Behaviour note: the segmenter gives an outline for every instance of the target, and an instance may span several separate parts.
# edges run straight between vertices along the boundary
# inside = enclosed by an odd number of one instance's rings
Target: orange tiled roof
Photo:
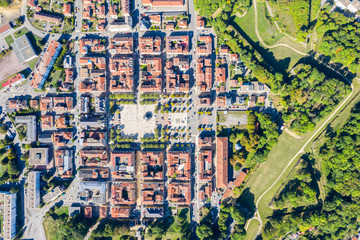
[[[221,188],[223,189],[227,188],[228,182],[228,138],[226,137],[217,137],[216,152],[217,156],[216,183],[217,188]]]

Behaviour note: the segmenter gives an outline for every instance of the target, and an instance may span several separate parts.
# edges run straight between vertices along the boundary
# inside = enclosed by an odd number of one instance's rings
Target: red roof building
[[[199,86],[201,92],[207,92],[211,90],[212,86],[213,73],[212,66],[212,62],[210,58],[198,58],[197,65],[197,86]]]
[[[112,207],[111,210],[111,217],[114,218],[129,218],[130,216],[130,210],[131,210],[130,208],[118,207]]]
[[[198,43],[197,48],[196,50],[197,54],[203,54],[207,55],[211,54],[213,49],[212,48],[212,40],[211,36],[200,36],[198,39]]]
[[[95,167],[97,166],[102,167],[106,165],[107,165],[108,161],[106,150],[82,150],[79,152],[80,166],[84,166]]]
[[[191,157],[190,152],[186,152],[174,151],[168,153],[167,158],[168,162],[167,169],[168,176],[171,178],[175,178],[177,180],[185,180],[189,181],[190,179],[191,161]]]
[[[127,205],[132,205],[136,203],[135,201],[136,191],[135,183],[133,182],[112,182],[111,191],[111,199],[110,201],[112,205],[122,204]]]
[[[149,5],[155,7],[166,7],[179,6],[183,6],[184,4],[184,0],[143,0],[142,3],[144,5]]]
[[[84,217],[88,219],[91,218],[92,218],[92,207],[90,206],[88,206],[84,208]]]
[[[173,182],[168,185],[168,198],[170,202],[180,205],[190,205],[191,203],[191,188],[190,183],[186,182],[185,183],[177,182]]]
[[[142,184],[141,197],[141,204],[144,205],[162,205],[164,202],[164,184],[162,183],[144,183]]]
[[[142,180],[162,180],[164,177],[164,152],[162,151],[141,151],[143,152],[139,152],[139,155],[141,167],[141,176]]]
[[[109,69],[110,69],[111,77],[110,83],[109,90],[113,92],[131,92],[134,90],[133,77],[133,61],[132,57],[116,57],[114,58],[110,58]]]
[[[141,68],[140,75],[140,91],[143,92],[161,92],[162,90],[162,59],[159,57],[144,57],[143,59],[142,57],[140,64]]]
[[[135,154],[134,150],[129,152],[111,152],[110,155],[110,165],[112,170],[111,174],[113,179],[133,179],[135,170],[134,171],[135,165]]]
[[[216,187],[219,189],[226,189],[228,184],[228,138],[226,137],[217,137],[216,150],[217,159],[216,172]]]
[[[66,3],[65,5],[64,3],[63,12],[64,16],[68,17],[72,16],[72,7],[70,3]]]
[[[199,167],[199,180],[202,181],[209,181],[212,179],[213,171],[213,159],[212,150],[201,150],[199,153],[198,157]]]
[[[19,73],[14,76],[10,78],[5,82],[2,85],[3,89],[4,88],[8,86],[11,87],[13,84],[22,82],[22,81],[26,80],[26,79],[23,74]]]

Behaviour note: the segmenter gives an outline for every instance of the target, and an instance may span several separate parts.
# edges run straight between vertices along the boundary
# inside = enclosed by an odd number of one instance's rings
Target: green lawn
[[[284,36],[278,30],[275,25],[265,18],[265,11],[267,11],[266,6],[265,8],[265,3],[257,3],[258,17],[258,29],[259,33],[266,45],[273,45],[280,40]],[[234,20],[237,25],[242,28],[242,29],[253,41],[257,42],[258,40],[255,30],[255,10],[253,4],[243,18],[236,17]]]
[[[56,210],[55,209],[55,213],[59,216],[63,214],[68,215],[68,207],[64,206],[60,208]]]
[[[43,26],[44,24],[44,22],[38,21],[36,20],[32,22],[32,25],[36,28],[40,30],[44,30]]]
[[[21,29],[14,33],[14,37],[17,38],[18,38],[24,35],[30,31],[26,30],[28,29],[24,27],[24,28]]]
[[[254,6],[252,5],[249,9],[245,16],[241,18],[236,17],[234,20],[235,23],[249,36],[252,40],[256,42],[258,41],[255,31],[255,15]]]
[[[253,240],[254,238],[254,236],[257,232],[259,228],[259,221],[255,219],[251,221],[248,227],[246,236],[245,240]]]
[[[13,35],[9,35],[4,38],[9,47],[11,46],[11,45],[14,41],[13,37],[11,36]]]
[[[317,125],[314,131],[303,134],[301,139],[297,139],[284,132],[279,138],[278,144],[272,148],[267,161],[258,166],[245,184],[244,189],[248,188],[250,193],[254,196],[254,205],[259,197],[272,185],[288,164],[289,162],[308,140],[319,128],[325,121],[327,119],[322,119]],[[266,218],[272,215],[273,211],[268,205],[276,192],[284,181],[286,177],[290,172],[297,161],[295,160],[290,165],[279,180],[267,193],[260,201],[258,207],[264,226],[266,222]],[[342,107],[347,108],[337,113],[341,116],[342,112],[347,112],[354,104],[351,99]],[[339,124],[343,119],[335,116],[330,124]],[[354,93],[354,97],[358,93],[360,89],[357,83]],[[305,152],[309,150],[312,144],[308,144],[305,149]],[[325,126],[322,130],[326,130]]]
[[[45,86],[43,87],[47,87],[50,86],[55,87],[57,82],[58,82],[60,78],[63,71],[64,70],[57,70],[53,69],[51,72],[49,77],[45,83]]]
[[[35,67],[35,65],[38,59],[38,57],[28,62],[29,65],[32,71]]]
[[[261,37],[265,43],[265,44],[269,45],[273,45],[280,40],[283,36],[283,34],[279,32],[275,25],[265,18],[265,15],[268,10],[267,9],[265,3],[259,3],[257,4],[258,14],[258,30]]]
[[[286,44],[291,46],[298,50],[306,53],[310,50],[306,48],[279,32],[275,25],[269,22],[265,17],[265,11],[267,11],[264,3],[258,3],[257,7],[258,11],[258,31],[264,42],[268,45],[282,44]],[[303,55],[297,53],[286,47],[282,46],[280,46],[273,48],[269,49],[261,47],[255,47],[271,65],[275,66],[283,71],[291,69],[303,56]],[[255,13],[254,8],[255,7],[251,6],[246,15],[242,18],[235,17],[233,22],[233,26],[237,29],[241,29],[255,44],[260,44],[255,32]]]

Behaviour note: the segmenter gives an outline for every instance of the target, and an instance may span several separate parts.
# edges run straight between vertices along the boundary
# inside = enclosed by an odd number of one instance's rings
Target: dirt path
[[[258,31],[258,19],[257,4],[257,0],[253,0],[254,9],[255,13],[255,32],[261,44],[265,47],[270,49],[278,47],[286,47],[301,55],[305,56],[309,56],[308,55],[307,53],[304,53],[286,44],[276,44],[272,46],[265,44]],[[285,35],[287,35],[282,32],[283,31],[279,31]]]
[[[348,80],[351,85],[352,90],[348,97],[340,104],[326,120],[316,131],[308,140],[302,147],[289,162],[278,177],[276,179],[269,188],[266,189],[256,202],[256,209],[257,209],[254,216],[249,222],[253,219],[258,219],[256,220],[262,219],[258,210],[259,204],[263,197],[277,184],[294,161],[298,159],[299,155],[301,155],[304,151],[308,144],[313,141],[313,140],[323,129],[330,121],[340,110],[354,94],[354,87],[352,83],[346,78],[344,77],[347,81]],[[261,232],[262,228],[262,221],[260,221],[260,225],[259,229],[257,233],[257,237]],[[249,227],[249,223],[245,225]]]
[[[217,15],[220,14],[223,9],[224,9],[225,5],[223,5],[223,6],[217,9],[211,16],[212,18],[216,18]]]
[[[285,127],[285,132],[286,132],[290,135],[298,139],[299,139],[303,138],[301,137],[295,133],[290,130],[286,128]]]
[[[1,26],[13,20],[21,15],[21,8],[22,4],[18,4],[7,8],[0,7],[0,16],[1,14],[0,22],[0,26]]]

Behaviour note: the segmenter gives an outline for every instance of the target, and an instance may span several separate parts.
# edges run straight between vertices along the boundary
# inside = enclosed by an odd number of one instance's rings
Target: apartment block
[[[141,167],[141,179],[144,180],[163,180],[164,176],[164,152],[162,151],[142,151],[138,153],[140,154],[139,155]]]
[[[110,172],[109,168],[100,168],[94,167],[96,168],[83,168],[79,169],[79,178],[82,179],[89,179],[93,180],[108,179],[110,176]]]
[[[130,217],[131,213],[131,208],[129,207],[118,207],[120,206],[114,207],[114,205],[111,209],[111,217],[114,218],[124,218],[128,219]]]
[[[212,137],[199,137],[198,140],[198,146],[201,147],[211,147],[213,142],[213,141]]]
[[[106,40],[105,39],[87,38],[83,38],[79,40],[79,52],[82,54],[101,53],[105,53],[106,49],[105,42],[106,44]]]
[[[141,204],[144,205],[162,205],[164,202],[164,184],[162,183],[144,183],[142,184],[141,197]]]
[[[161,37],[157,36],[158,37],[140,37],[139,40],[139,50],[141,54],[161,54],[162,50],[162,41]]]
[[[136,184],[133,182],[112,182],[111,189],[111,199],[110,201],[111,205],[134,205],[136,202]]]
[[[27,196],[28,208],[35,208],[39,207],[40,203],[40,172],[36,171],[33,171],[28,173],[27,184],[28,182],[27,192]]]
[[[190,205],[191,203],[191,187],[190,183],[186,182],[186,183],[177,182],[173,182],[168,185],[168,200],[172,203],[179,205]]]
[[[228,138],[226,137],[217,137],[216,148],[216,162],[217,160],[216,169],[216,187],[219,189],[226,189],[228,185]]]
[[[80,144],[81,142],[83,146],[91,147],[95,147],[99,146],[104,147],[106,146],[106,142],[107,132],[103,131],[87,130],[85,130],[80,133]]]
[[[197,85],[200,89],[201,92],[207,92],[211,90],[213,82],[213,73],[212,62],[210,58],[198,58],[197,63]]]
[[[190,152],[171,151],[173,152],[168,152],[167,157],[167,173],[168,177],[173,178],[177,180],[181,180],[190,181],[191,161],[191,157]]]
[[[0,192],[0,202],[2,202],[3,203],[1,207],[2,211],[2,236],[4,240],[10,240],[15,238],[16,234],[16,208],[17,210],[16,202],[17,196],[16,198],[16,193],[4,192]]]
[[[185,56],[181,57],[176,57],[168,59],[167,58],[166,67],[166,87],[168,92],[179,92],[188,93],[190,88],[189,86],[190,80],[189,69],[190,65],[189,62],[189,58]]]
[[[35,88],[42,89],[45,83],[46,79],[47,79],[54,64],[62,48],[61,44],[60,43],[53,40],[51,41],[50,41],[42,58],[36,69],[34,77],[31,82],[31,86]]]
[[[140,60],[140,68],[141,66],[140,75],[140,91],[143,92],[161,92],[162,90],[162,61],[160,57],[145,57]]]
[[[69,111],[73,109],[73,97],[71,96],[58,96],[54,97],[44,97],[40,98],[39,103],[40,112],[41,111],[49,111],[64,112]]]
[[[196,54],[210,55],[212,52],[213,51],[212,46],[212,37],[210,36],[199,36],[198,39],[196,52],[198,53]]]
[[[54,132],[53,135],[52,140],[53,138],[54,145],[59,147],[68,145],[73,136],[73,132],[71,131],[56,131],[58,132]]]
[[[201,150],[198,155],[199,171],[199,180],[202,181],[210,181],[212,180],[213,170],[213,159],[212,150]]]
[[[133,58],[131,57],[115,57],[110,59],[109,67],[110,69],[111,76],[109,90],[113,92],[131,92],[134,90],[133,75]]]
[[[148,5],[154,7],[170,7],[183,6],[185,2],[184,0],[143,0],[142,3],[142,4],[146,6]]]
[[[134,151],[131,151],[127,152],[111,152],[110,155],[110,163],[111,173],[112,179],[133,179],[135,176],[135,153]]]
[[[134,50],[133,39],[133,37],[113,37],[115,38],[110,38],[109,43],[109,52],[112,54],[132,54]]]
[[[79,152],[80,166],[97,167],[95,166],[102,167],[106,166],[108,162],[107,151],[105,150],[82,150]]]
[[[79,91],[82,92],[103,92],[105,91],[106,83],[106,61],[105,57],[84,57],[79,59],[80,65],[82,66],[80,69],[80,73],[79,73],[81,81],[79,85]]]
[[[104,204],[108,201],[107,194],[107,184],[106,182],[94,181],[81,181],[78,186],[78,194],[80,198],[80,200],[93,203],[96,204]]]
[[[166,39],[166,50],[167,54],[185,54],[189,53],[190,47],[190,43],[189,39],[190,39],[188,35],[184,35],[186,36],[167,36]]]
[[[41,125],[41,129],[43,130],[50,129],[54,127],[54,119],[52,115],[42,115],[40,118]]]
[[[22,124],[26,125],[26,141],[27,141],[31,142],[36,141],[37,129],[36,116],[34,115],[28,115],[26,116],[15,116],[15,123],[18,124]]]
[[[57,173],[60,174],[61,178],[70,178],[73,172],[73,167],[74,151],[71,149],[59,149],[54,151],[54,154],[55,166],[57,170]]]

